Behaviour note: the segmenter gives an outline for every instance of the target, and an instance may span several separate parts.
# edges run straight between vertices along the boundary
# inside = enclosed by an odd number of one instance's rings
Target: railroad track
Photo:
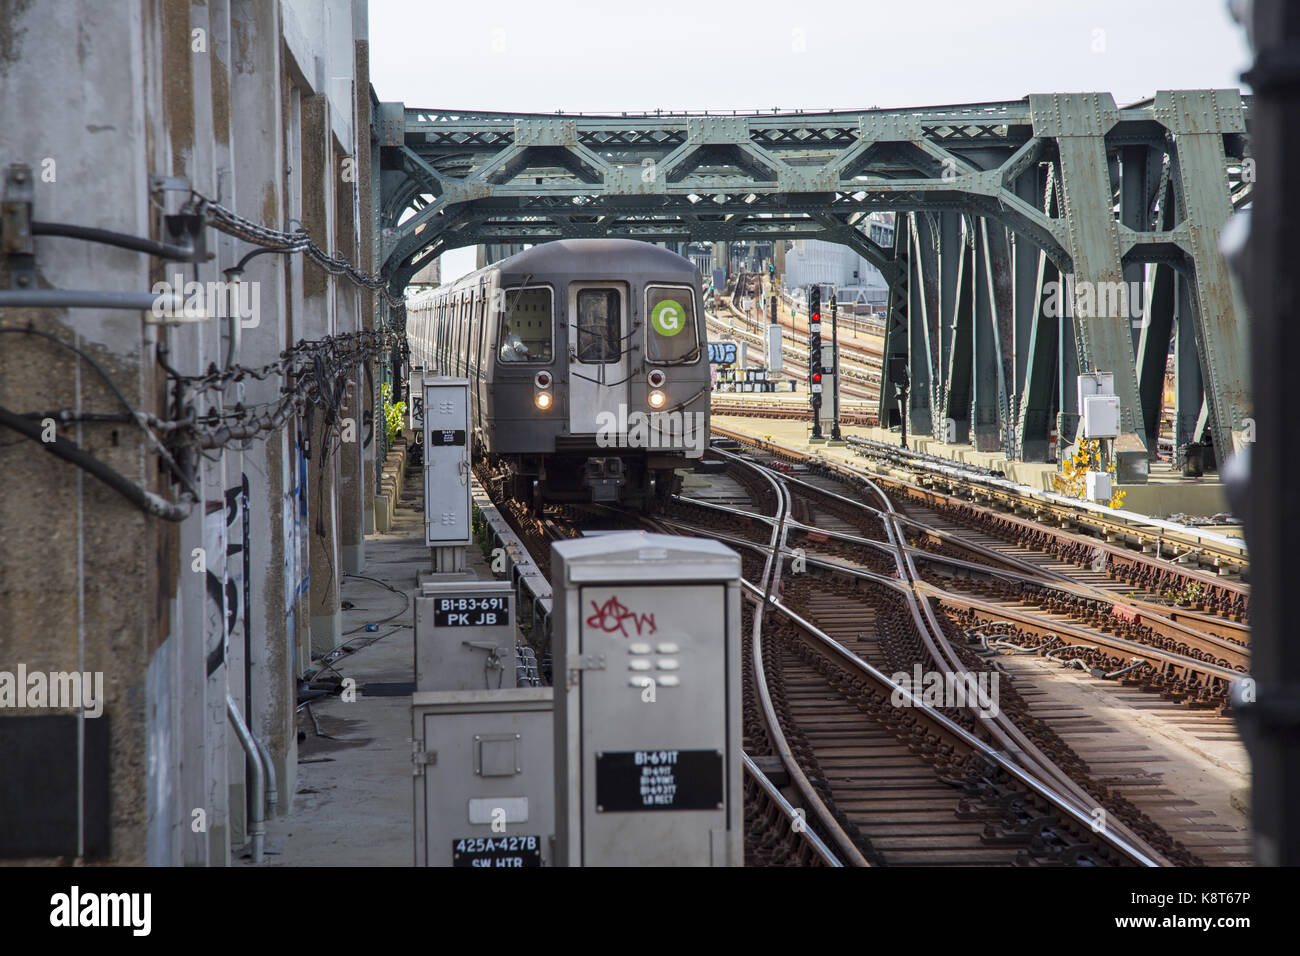
[[[841,394],[879,403],[880,374],[880,357],[872,357],[871,352],[840,344]],[[803,376],[807,375],[808,349],[806,343],[783,326],[782,353],[788,374]],[[764,336],[742,327],[730,326],[711,313],[705,317],[709,328],[716,332],[744,340],[761,348],[767,347]],[[748,322],[744,316],[728,304],[734,315]],[[824,340],[829,356],[829,335]]]
[[[714,392],[711,401],[712,414],[741,416],[779,420],[809,420],[811,415],[807,398],[788,400],[775,399],[745,400],[743,393]],[[841,402],[839,420],[842,425],[876,426],[879,420],[878,413],[866,403],[849,404]]]
[[[1246,862],[1244,829],[1229,822],[1228,787],[1194,789],[1197,761],[1177,755],[1232,734],[1209,691],[1239,671],[1163,687],[1140,667],[1116,676],[1112,651],[1140,646],[1145,657],[1201,674],[1211,666],[1180,652],[1138,642],[1135,622],[1100,620],[1095,602],[1119,600],[1097,582],[1071,582],[1063,570],[999,545],[997,537],[967,540],[961,527],[929,528],[919,517],[900,513],[884,490],[865,479],[846,485],[843,475],[819,474],[769,455],[756,463],[732,454],[727,476],[714,476],[708,498],[678,497],[668,515],[649,521],[658,530],[709,535],[729,543],[743,555],[746,596],[743,621],[747,863],[751,865],[1166,865]],[[929,701],[892,678],[917,667],[973,688],[1000,677],[997,711],[946,700]],[[645,524],[645,516],[594,509],[550,516],[538,524],[534,542],[580,533],[582,518],[600,512],[602,527]],[[1151,726],[1108,726],[1098,716],[1097,686],[1126,697]],[[1045,627],[1059,640],[1044,649]]]
[[[1140,636],[1132,622],[1096,620],[1099,589],[1058,583],[1057,576],[1015,557],[982,570],[974,561],[930,554],[905,543],[904,525],[878,488],[879,508],[857,507],[831,477],[779,474],[790,465],[771,459],[766,463],[790,501],[781,520],[777,493],[758,489],[749,507],[683,500],[675,530],[711,533],[756,554],[781,531],[788,560],[799,558],[822,572],[794,578],[770,600],[776,619],[768,626],[767,659],[751,664],[777,683],[778,723],[787,742],[775,748],[801,764],[807,785],[822,803],[826,842],[845,856],[848,843],[869,863],[1142,862],[1152,864],[1234,863],[1248,861],[1247,839],[1223,788],[1171,791],[1145,763],[1171,760],[1167,753],[1234,736],[1232,725],[1211,708],[1217,699],[1131,667],[1127,680],[1114,673],[1094,647],[1099,635],[1125,650]],[[906,670],[908,661],[957,673],[1005,675],[1002,718],[972,717],[970,709],[948,709],[947,716],[971,737],[955,745],[948,727],[917,727],[931,712],[881,702],[891,669]],[[1152,748],[1149,728],[1102,725],[1075,688],[1060,686],[1061,665],[1077,658],[1091,684],[1108,673],[1107,692],[1138,700],[1175,743]],[[999,744],[1044,790],[1019,790],[1006,779],[980,802],[961,799],[973,784],[954,768],[988,765],[987,739]],[[1166,664],[1212,675],[1202,686],[1221,687],[1240,674],[1170,650]],[[1018,603],[1014,587],[1028,584],[1058,603],[1057,612]],[[901,716],[913,720],[903,734],[923,755],[911,762],[902,755],[908,748],[879,719]],[[1190,758],[1172,763],[1161,771],[1185,788],[1198,769]],[[932,585],[917,574],[917,562],[938,579],[937,567],[962,580],[962,587]],[[1032,626],[1052,626],[1064,639],[1045,650]],[[1033,806],[1038,817],[999,817],[994,807]],[[863,667],[880,667],[875,696],[864,691]],[[972,595],[967,581],[976,580],[975,590],[1004,588],[1001,601]],[[1106,822],[1101,835],[1078,827],[1080,815]],[[735,473],[733,487],[757,488],[754,480]],[[1224,644],[1215,649],[1244,658],[1245,647]],[[1100,838],[1116,835],[1129,856]],[[1046,819],[1056,827],[1047,835],[1033,829]],[[945,748],[942,768],[937,772],[933,750]],[[1056,651],[1049,665],[1033,651]],[[1071,611],[1095,619],[1071,624]],[[1153,644],[1141,645],[1148,658],[1159,656]],[[992,611],[980,619],[973,608]]]
[[[1248,571],[1248,559],[1241,543],[1167,522],[1105,508],[1016,485],[994,473],[855,437],[849,444],[888,456],[890,462],[907,462],[919,477],[914,481],[872,469],[871,481],[885,492],[905,521],[915,508],[928,509],[942,518],[933,524],[939,532],[958,528],[1045,554],[1075,568],[1091,567],[1121,581],[1127,588],[1144,590],[1154,603],[1165,603],[1165,613],[1189,620],[1215,618],[1240,626],[1229,630],[1244,634],[1249,614],[1249,588],[1238,576]],[[714,424],[713,432],[758,449],[791,466],[805,467],[807,453]],[[816,465],[853,482],[867,472],[830,460],[817,460]],[[1199,607],[1188,609],[1168,606],[1169,594],[1197,592]],[[1163,555],[1171,551],[1179,556],[1174,560]]]
[[[899,688],[886,675],[772,595],[784,551],[785,520],[791,511],[789,485],[768,473],[775,488],[762,498],[778,501],[760,585],[748,585],[779,620],[771,626],[767,652],[760,625],[765,615],[757,615],[749,666],[757,676],[767,735],[809,810],[809,818],[828,831],[831,848],[854,862],[912,862],[902,847],[925,848],[935,860],[946,859],[938,849],[947,842],[962,849],[949,862],[1020,863],[1070,862],[1151,864],[1164,861],[1118,827],[1093,833],[1089,815],[1072,798],[1046,785],[980,737],[983,732],[968,713],[944,714],[903,692],[911,707],[895,706]],[[889,820],[889,806],[870,808],[870,793],[889,787],[903,800],[944,816],[944,824],[915,818],[909,825]],[[754,515],[741,512],[747,534],[733,542],[755,550]],[[894,737],[894,744],[884,752],[867,732],[869,724]],[[894,602],[909,602],[911,625],[921,623],[917,605],[910,594]],[[904,776],[886,783],[890,758]],[[791,654],[803,661],[787,675],[782,666]],[[910,776],[924,792],[908,790],[901,783]],[[821,716],[804,727],[809,707]],[[1023,739],[1022,756],[1035,746]],[[814,740],[826,741],[820,752]]]
[[[851,327],[848,320],[844,320],[845,339],[841,341],[841,352],[843,356],[868,367],[874,367],[878,370],[882,362],[883,351],[864,345],[859,345],[852,341],[849,331]],[[778,308],[778,323],[783,327],[783,338],[796,343],[806,342],[807,331],[798,327]],[[756,321],[752,315],[743,312],[735,307],[731,296],[724,300],[729,312],[735,317],[748,325]],[[876,334],[883,339],[884,331],[883,326]],[[761,321],[766,323],[771,320],[765,316]],[[806,327],[806,313],[804,313],[804,322]]]

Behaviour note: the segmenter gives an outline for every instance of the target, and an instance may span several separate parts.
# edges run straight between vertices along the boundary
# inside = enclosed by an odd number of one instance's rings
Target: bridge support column
[[[1059,282],[1059,272],[1047,256],[1023,235],[1010,232],[1012,289],[1012,382],[1009,404],[1014,436],[1011,443],[1015,453],[1024,461],[1044,462],[1048,459],[1049,431],[1053,427],[1054,395],[1051,386],[1055,378],[1057,357],[1057,318],[1044,315],[1044,283]],[[1047,173],[1040,168],[1035,175],[1024,175],[1016,185],[1016,194],[1029,204],[1049,210],[1052,200]]]
[[[1111,315],[1102,305],[1106,290],[1116,288],[1123,281],[1118,232],[1112,210],[1113,194],[1104,135],[1119,119],[1112,97],[1089,94],[1055,94],[1030,97],[1035,133],[1056,136],[1062,177],[1063,211],[1069,237],[1075,289],[1074,312],[1076,359],[1080,370],[1112,372],[1120,406],[1120,435],[1114,443],[1118,479],[1122,482],[1145,482],[1148,467],[1144,428],[1140,429],[1141,411],[1130,320],[1127,314]],[[1077,405],[1075,373],[1061,382],[1063,392],[1069,392],[1071,405]]]
[[[907,343],[910,383],[908,417],[909,434],[920,435],[933,434],[934,428],[932,399],[934,387],[934,371],[930,332],[933,317],[937,312],[937,264],[931,227],[926,217],[909,214],[910,252],[906,274],[908,280]]]
[[[1179,277],[1176,283],[1176,328],[1174,345],[1175,367],[1174,445],[1176,454],[1189,442],[1199,441],[1201,437],[1197,426],[1205,399],[1205,389],[1202,374],[1200,348],[1197,339],[1198,321],[1196,304],[1186,279]]]
[[[1146,305],[1138,344],[1137,367],[1143,414],[1143,424],[1149,449],[1154,453],[1158,451],[1159,432],[1163,407],[1165,379],[1170,340],[1174,327],[1175,316],[1176,286],[1185,282],[1177,276],[1173,266],[1158,264],[1151,267],[1151,278],[1147,285]]]
[[[1180,175],[1173,178],[1186,219],[1188,249],[1192,266],[1190,288],[1196,304],[1195,337],[1209,415],[1209,424],[1219,461],[1246,444],[1244,419],[1251,414],[1246,340],[1243,308],[1230,280],[1226,263],[1218,251],[1218,239],[1233,208],[1224,170],[1226,165],[1225,134],[1245,134],[1245,123],[1239,95],[1235,89],[1159,92],[1154,103],[1156,116],[1171,131]]]
[[[993,452],[1002,448],[1000,421],[1003,395],[1002,351],[998,325],[999,318],[995,290],[995,275],[1000,272],[1005,277],[1007,270],[1006,257],[996,248],[997,236],[991,244],[987,220],[976,219],[974,238],[971,300],[973,304],[972,330],[972,415],[973,437],[976,451]]]
[[[957,216],[958,230],[951,236],[945,233],[941,247],[941,270],[947,262],[953,275],[952,311],[943,317],[944,326],[950,329],[950,340],[947,357],[947,373],[943,402],[943,440],[949,443],[968,443],[971,437],[973,337],[974,236],[968,219]]]

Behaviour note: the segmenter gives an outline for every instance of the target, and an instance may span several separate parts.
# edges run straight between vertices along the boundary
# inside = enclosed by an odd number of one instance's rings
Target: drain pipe
[[[266,816],[268,820],[274,817],[277,809],[278,799],[277,777],[273,761],[266,745],[254,735],[254,742],[260,755],[264,769],[266,782],[265,793]]]
[[[239,738],[253,771],[252,787],[253,791],[250,806],[249,832],[251,837],[253,864],[261,864],[264,859],[264,836],[265,832],[264,811],[264,777],[262,760],[255,741],[244,721],[232,697],[227,693],[227,710],[229,719]]]

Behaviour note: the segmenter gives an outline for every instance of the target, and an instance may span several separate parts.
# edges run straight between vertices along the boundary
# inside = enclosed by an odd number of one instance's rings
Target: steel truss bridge
[[[1181,445],[1208,431],[1221,458],[1252,438],[1244,309],[1217,246],[1232,210],[1249,203],[1254,178],[1247,131],[1249,104],[1237,90],[1183,90],[1120,108],[1109,93],[1043,94],[1012,102],[825,113],[552,115],[415,109],[376,101],[372,142],[378,249],[393,292],[401,291],[420,268],[448,249],[479,243],[537,243],[559,238],[618,237],[681,242],[792,238],[847,244],[880,269],[889,284],[881,422],[899,422],[894,386],[908,370],[908,428],[1042,461],[1053,426],[1067,444],[1077,429],[1076,376],[1080,370],[1113,372],[1122,410],[1122,436],[1115,442],[1122,480],[1142,480],[1156,443],[1167,359],[1176,351],[1175,441]],[[869,213],[896,212],[893,247],[877,245],[867,234]]]

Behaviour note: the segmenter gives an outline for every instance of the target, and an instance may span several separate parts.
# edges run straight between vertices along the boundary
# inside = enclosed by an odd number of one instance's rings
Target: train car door
[[[602,411],[609,410],[623,422],[627,416],[619,414],[620,406],[626,408],[630,362],[627,350],[630,340],[629,296],[626,284],[613,282],[574,282],[569,286],[568,331],[569,353],[569,429],[572,434],[592,434],[599,430],[598,414]]]

